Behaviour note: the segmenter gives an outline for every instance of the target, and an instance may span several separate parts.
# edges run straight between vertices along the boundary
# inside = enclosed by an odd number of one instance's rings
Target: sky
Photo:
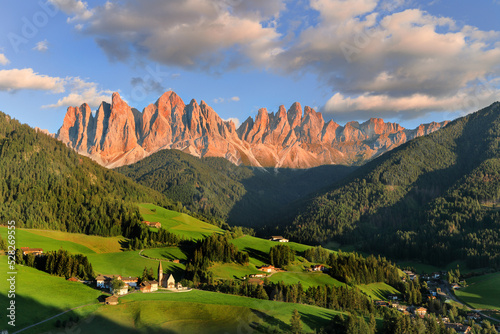
[[[67,107],[88,103],[94,111],[102,101],[110,102],[111,92],[118,92],[131,106],[141,110],[158,99],[163,92],[173,89],[187,104],[191,99],[204,100],[223,118],[240,123],[250,116],[254,117],[260,107],[275,113],[282,104],[288,109],[296,101],[322,112],[326,120],[332,119],[342,125],[349,121],[363,121],[376,116],[412,129],[421,123],[454,119],[487,106],[500,98],[500,0],[437,0],[429,1],[395,0],[119,0],[102,1],[58,0],[0,1],[0,110],[23,122],[55,133],[62,124]]]

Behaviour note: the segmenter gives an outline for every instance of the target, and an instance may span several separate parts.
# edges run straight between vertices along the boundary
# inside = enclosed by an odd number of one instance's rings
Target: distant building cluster
[[[161,223],[157,222],[155,222],[143,221],[144,224],[150,227],[161,228]]]

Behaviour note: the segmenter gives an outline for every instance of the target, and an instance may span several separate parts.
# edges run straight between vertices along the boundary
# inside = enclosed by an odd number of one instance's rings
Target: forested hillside
[[[181,203],[190,211],[202,213],[206,217],[215,216],[235,225],[260,226],[266,224],[275,224],[276,220],[285,216],[293,218],[294,207],[289,207],[292,202],[299,200],[325,186],[343,178],[355,168],[342,166],[323,166],[306,170],[252,168],[252,167],[237,166],[222,158],[204,158],[200,159],[176,150],[162,150],[134,164],[115,169],[141,184],[152,188]]]
[[[126,226],[139,221],[139,209],[132,203],[149,202],[164,205],[171,204],[164,196],[152,190],[137,184],[118,173],[100,166],[89,159],[81,156],[57,140],[20,123],[4,113],[0,113],[0,220],[4,222],[14,220],[18,227],[43,228],[108,236],[123,234]]]
[[[447,127],[425,137],[418,138],[392,151],[360,168],[339,185],[309,201],[288,228],[288,235],[301,242],[321,242],[329,240],[361,244],[366,250],[378,251],[393,257],[422,259],[437,264],[443,264],[458,259],[467,259],[470,266],[500,266],[500,213],[498,209],[500,194],[500,103],[497,102],[484,109],[450,123]]]

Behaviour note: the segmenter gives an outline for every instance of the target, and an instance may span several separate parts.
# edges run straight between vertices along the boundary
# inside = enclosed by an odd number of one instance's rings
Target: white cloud
[[[35,90],[41,90],[50,91],[54,93],[59,93],[64,92],[65,88],[64,87],[65,80],[62,78],[38,74],[32,68],[27,68],[21,69],[0,70],[0,90],[11,92],[24,89]]]
[[[5,55],[0,53],[0,65],[6,65],[10,63],[10,62]]]
[[[48,45],[49,45],[47,40],[43,40],[36,43],[36,46],[32,49],[34,50],[42,52],[44,52],[48,50]]]
[[[237,128],[239,127],[241,123],[239,119],[234,117],[232,117],[230,118],[224,119],[224,121],[232,121],[235,125],[236,129]]]
[[[78,77],[72,77],[65,80],[66,86],[70,93],[57,101],[56,103],[42,106],[42,108],[54,108],[74,106],[78,106],[85,103],[92,107],[96,107],[100,105],[102,101],[110,101],[111,97],[112,91],[99,89],[98,84],[93,82],[87,82]]]
[[[72,22],[78,20],[88,20],[93,15],[92,11],[88,9],[88,3],[83,1],[77,0],[48,0],[53,4],[59,9],[68,15],[74,15],[73,17],[68,19],[68,22]]]
[[[82,33],[96,37],[97,44],[112,61],[128,61],[135,56],[139,60],[145,56],[159,63],[187,68],[199,68],[211,71],[214,67],[231,68],[249,62],[265,67],[274,55],[281,51],[277,43],[280,36],[272,22],[284,7],[284,0],[229,1],[225,0],[191,0],[175,1],[153,0],[144,1],[126,0],[121,2],[111,0],[102,5],[89,10],[85,4],[84,9],[92,12],[85,21],[83,26],[80,22],[78,27]],[[50,0],[54,2],[65,3],[69,0]]]
[[[237,96],[232,96],[234,97],[226,98],[221,98],[223,97],[215,98],[214,97],[213,102],[218,104],[222,103],[231,102],[239,102],[240,100],[241,99]]]

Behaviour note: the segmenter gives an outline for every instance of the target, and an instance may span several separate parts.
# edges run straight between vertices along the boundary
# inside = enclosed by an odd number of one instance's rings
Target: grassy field
[[[204,222],[188,215],[165,209],[161,207],[151,204],[139,204],[140,213],[145,220],[153,222],[160,222],[163,228],[167,229],[171,232],[186,238],[199,239],[207,235],[214,233],[222,233],[223,230],[213,225]]]
[[[88,255],[89,260],[91,263],[96,274],[132,276],[139,276],[142,274],[144,267],[150,268],[151,267],[156,275],[159,262],[156,260],[147,259],[140,256],[138,251],[128,251],[126,252],[98,254],[92,254]],[[162,261],[162,268],[168,273],[173,273],[177,279],[185,269],[185,265]]]
[[[171,260],[177,259],[182,260],[187,260],[187,255],[178,247],[165,247],[161,248],[145,249],[142,254],[152,258]]]
[[[232,243],[236,245],[239,250],[248,252],[251,258],[250,263],[256,266],[261,266],[267,264],[269,264],[268,255],[270,248],[277,245],[279,243],[268,240],[245,235],[247,236],[245,236],[232,240]],[[286,244],[296,251],[299,254],[312,247],[305,245],[292,242],[286,243]]]
[[[17,266],[16,285],[16,329],[20,329],[37,322],[74,307],[90,303],[90,306],[74,311],[78,316],[84,316],[97,309],[98,298],[101,294],[101,292],[76,282],[68,282],[63,278],[53,276],[29,267]],[[8,295],[8,286],[5,282],[5,273],[9,272],[7,264],[7,257],[2,255],[0,258],[0,270],[2,273],[2,284],[0,284],[0,305],[3,314],[9,302]],[[0,320],[0,328],[5,329],[8,327],[6,323],[7,318],[2,316]],[[39,333],[39,327],[35,333]]]
[[[401,294],[396,289],[391,286],[386,284],[387,283],[370,283],[372,284],[367,284],[357,285],[358,288],[368,296],[374,300],[387,300],[387,295],[392,294]]]
[[[127,296],[123,299],[123,305],[146,301],[149,303],[156,301],[166,302],[165,301],[180,303],[184,302],[193,304],[194,308],[198,304],[208,304],[215,310],[220,309],[221,306],[228,307],[246,308],[266,322],[280,325],[284,330],[289,323],[293,310],[296,309],[300,312],[304,325],[304,330],[309,331],[321,325],[325,325],[335,315],[339,314],[340,312],[312,306],[299,304],[276,302],[212,292],[193,290],[194,291],[183,293],[167,293],[143,294],[135,294]],[[238,324],[248,324],[253,318],[239,318],[237,313],[234,318],[236,319]],[[245,315],[249,313],[243,313],[240,309],[239,314]],[[191,318],[196,319],[196,313],[194,313]],[[236,332],[234,328],[228,332]],[[218,333],[224,333],[224,331],[218,331]],[[185,332],[192,332],[188,330]]]
[[[59,237],[66,236],[68,239],[75,238],[72,240],[79,239],[79,242],[60,240],[49,236],[51,231],[32,230],[24,229],[16,229],[16,247],[18,248],[22,247],[41,248],[46,252],[52,250],[57,250],[62,248],[72,253],[93,254],[97,252],[90,248],[86,245],[80,243],[85,238],[79,238],[83,236],[91,238],[102,238],[100,237],[94,237],[77,234],[74,235],[70,233],[62,232],[56,232],[58,238]],[[7,227],[0,227],[0,233],[5,241],[7,237]]]
[[[79,233],[70,233],[58,231],[42,230],[37,230],[35,229],[28,232],[60,241],[67,241],[82,245],[92,250],[96,253],[101,253],[120,252],[122,249],[120,243],[126,240],[123,236],[115,237],[105,237],[81,234]]]
[[[269,279],[272,282],[277,283],[282,281],[286,284],[295,284],[300,281],[305,290],[309,287],[321,285],[330,285],[339,286],[343,285],[343,283],[333,278],[327,274],[320,272],[280,272],[272,275]]]
[[[500,272],[486,275],[474,277],[467,280],[468,287],[461,289],[455,291],[455,295],[464,302],[475,308],[482,309],[500,309]]]
[[[261,271],[257,270],[255,266],[251,264],[247,266],[231,263],[218,263],[210,267],[210,269],[214,274],[214,278],[231,279],[238,279],[243,277],[246,275],[262,273]]]

